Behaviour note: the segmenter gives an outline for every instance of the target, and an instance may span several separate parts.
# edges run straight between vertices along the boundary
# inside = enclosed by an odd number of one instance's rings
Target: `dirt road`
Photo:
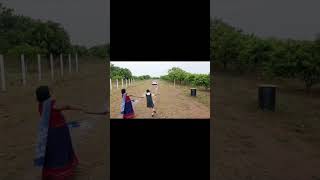
[[[210,108],[209,106],[197,101],[196,97],[191,97],[189,93],[183,90],[183,88],[178,86],[174,87],[170,84],[164,81],[159,81],[157,86],[153,86],[150,79],[145,81],[137,81],[134,85],[127,87],[127,93],[130,95],[140,96],[145,98],[141,98],[131,97],[136,100],[133,104],[134,104],[134,109],[136,114],[136,118],[152,118],[151,114],[152,110],[148,109],[146,106],[146,99],[144,94],[148,88],[151,92],[151,93],[156,95],[153,99],[155,106],[157,112],[154,118],[190,118],[194,119],[201,118],[210,118]],[[111,118],[121,118],[120,110],[121,98],[121,84],[118,90],[114,87],[111,93]],[[208,99],[210,98],[210,92],[206,92],[198,91],[198,94],[205,93]]]
[[[0,94],[0,179],[11,180],[37,180],[40,176],[41,171],[33,166],[33,160],[35,152],[34,146],[36,139],[37,128],[39,120],[39,115],[37,111],[37,105],[34,93],[35,88],[38,84],[32,83],[26,87],[14,86],[8,87],[8,92]],[[87,115],[79,112],[70,112],[65,114],[68,121],[77,120],[84,120],[80,127],[71,130],[71,134],[75,151],[80,159],[80,164],[76,172],[76,180],[99,179],[106,179],[107,159],[107,141],[108,137],[107,128],[108,125],[106,117],[102,116]],[[49,84],[58,102],[63,102],[78,105],[85,105],[90,110],[102,110],[106,100],[106,78],[105,65],[102,63],[80,66],[81,73],[52,83],[48,82],[43,82],[40,84]]]
[[[303,86],[289,86],[282,82],[273,82],[282,86],[277,93],[277,112],[263,112],[258,109],[257,94],[257,85],[263,82],[253,78],[217,74],[214,75],[216,85],[213,94],[214,99],[213,106],[214,116],[211,125],[211,154],[211,165],[212,179],[243,180],[281,180],[285,179],[296,180],[316,180],[320,179],[320,139],[319,107],[320,103],[319,98],[319,94],[307,95],[303,92],[295,92],[295,88]]]

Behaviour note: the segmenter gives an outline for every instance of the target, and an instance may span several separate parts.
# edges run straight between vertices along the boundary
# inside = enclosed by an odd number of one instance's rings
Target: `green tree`
[[[0,52],[4,54],[9,52],[11,53],[15,52],[17,47],[24,47],[24,49],[30,49],[31,46],[35,49],[41,49],[42,52],[49,52],[57,55],[61,53],[65,53],[69,50],[71,46],[70,39],[68,34],[60,24],[50,21],[44,22],[39,20],[35,20],[25,16],[19,15],[15,15],[13,9],[6,8],[1,3],[0,6]]]

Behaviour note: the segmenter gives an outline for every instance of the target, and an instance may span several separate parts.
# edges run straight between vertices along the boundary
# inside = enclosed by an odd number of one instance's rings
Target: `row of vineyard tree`
[[[70,39],[69,35],[65,29],[58,23],[51,21],[44,21],[33,19],[29,17],[24,16],[15,14],[14,10],[6,7],[0,3],[0,54],[11,56],[19,56],[23,53],[27,58],[36,57],[37,54],[45,54],[49,56],[49,52],[55,56],[59,56],[61,54],[76,53],[80,56],[93,56],[101,58],[106,58],[109,53],[109,46],[108,44],[93,46],[95,47],[88,48],[84,46],[76,45],[72,45]]]
[[[174,67],[169,70],[168,69],[168,74],[160,77],[163,80],[165,80],[182,84],[187,85],[197,86],[204,87],[207,89],[210,87],[210,74],[195,74],[187,72],[182,69],[177,67]]]
[[[118,67],[113,64],[110,64],[110,78],[114,80],[119,79],[117,80],[124,79],[133,79],[131,78],[138,80],[144,80],[151,79],[151,77],[150,75],[134,76],[133,76],[131,71],[129,69],[125,68]]]
[[[263,77],[271,79],[276,78],[289,78],[302,80],[308,90],[314,85],[320,82],[320,35],[317,35],[314,41],[270,38],[260,38],[253,34],[244,33],[241,29],[238,29],[224,22],[220,19],[215,18],[210,21],[210,58],[215,65],[229,71],[229,70],[242,73],[249,72],[254,72],[258,73]]]

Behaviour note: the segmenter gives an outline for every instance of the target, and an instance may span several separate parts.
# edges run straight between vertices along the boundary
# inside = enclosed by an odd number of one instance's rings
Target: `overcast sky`
[[[320,15],[320,0],[210,0],[211,2],[210,13],[212,17],[216,16],[221,18],[232,25],[234,25],[248,32],[257,34],[264,37],[270,37],[272,36],[284,38],[305,39],[313,39],[317,33],[320,33],[320,23],[319,19]]]
[[[7,6],[14,9],[18,14],[22,14],[33,18],[47,20],[52,20],[61,23],[65,28],[68,32],[71,38],[72,42],[77,44],[90,46],[104,43],[109,42],[109,34],[110,16],[109,12],[110,12],[109,4],[110,0],[0,0],[3,3]]]
[[[113,64],[116,66],[124,68],[128,68],[135,76],[145,75],[149,75],[153,77],[157,77],[168,74],[167,73],[170,68],[174,67],[178,67],[188,72],[193,73],[204,74],[208,74],[210,71],[210,61],[204,62],[153,62],[116,62],[112,62],[111,60],[111,64]]]
[[[262,36],[271,36],[287,38],[306,39],[310,39],[314,38],[315,34],[320,32],[320,23],[319,19],[320,15],[320,0],[210,0],[210,13],[212,17],[216,16],[221,18],[231,24],[243,29],[247,32],[252,32]],[[19,14],[23,14],[35,18],[55,20],[60,23],[66,28],[70,35],[73,42],[78,44],[91,45],[109,42],[110,8],[110,0],[0,0],[6,5],[15,9]]]

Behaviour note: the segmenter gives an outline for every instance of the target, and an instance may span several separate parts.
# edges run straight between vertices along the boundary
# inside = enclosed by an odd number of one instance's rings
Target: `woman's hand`
[[[139,98],[145,98],[143,97],[133,95],[127,95],[129,96]]]
[[[82,107],[78,106],[68,105],[56,104],[54,108],[57,110],[62,110],[60,111],[67,110],[71,110],[84,111],[84,109]]]
[[[86,111],[87,110],[83,111],[84,113],[89,114],[102,115],[106,115],[110,113],[109,110],[107,110],[102,112],[98,112]]]
[[[83,111],[85,110],[81,107],[73,106],[68,105],[70,106],[68,106],[69,110],[74,110]]]

